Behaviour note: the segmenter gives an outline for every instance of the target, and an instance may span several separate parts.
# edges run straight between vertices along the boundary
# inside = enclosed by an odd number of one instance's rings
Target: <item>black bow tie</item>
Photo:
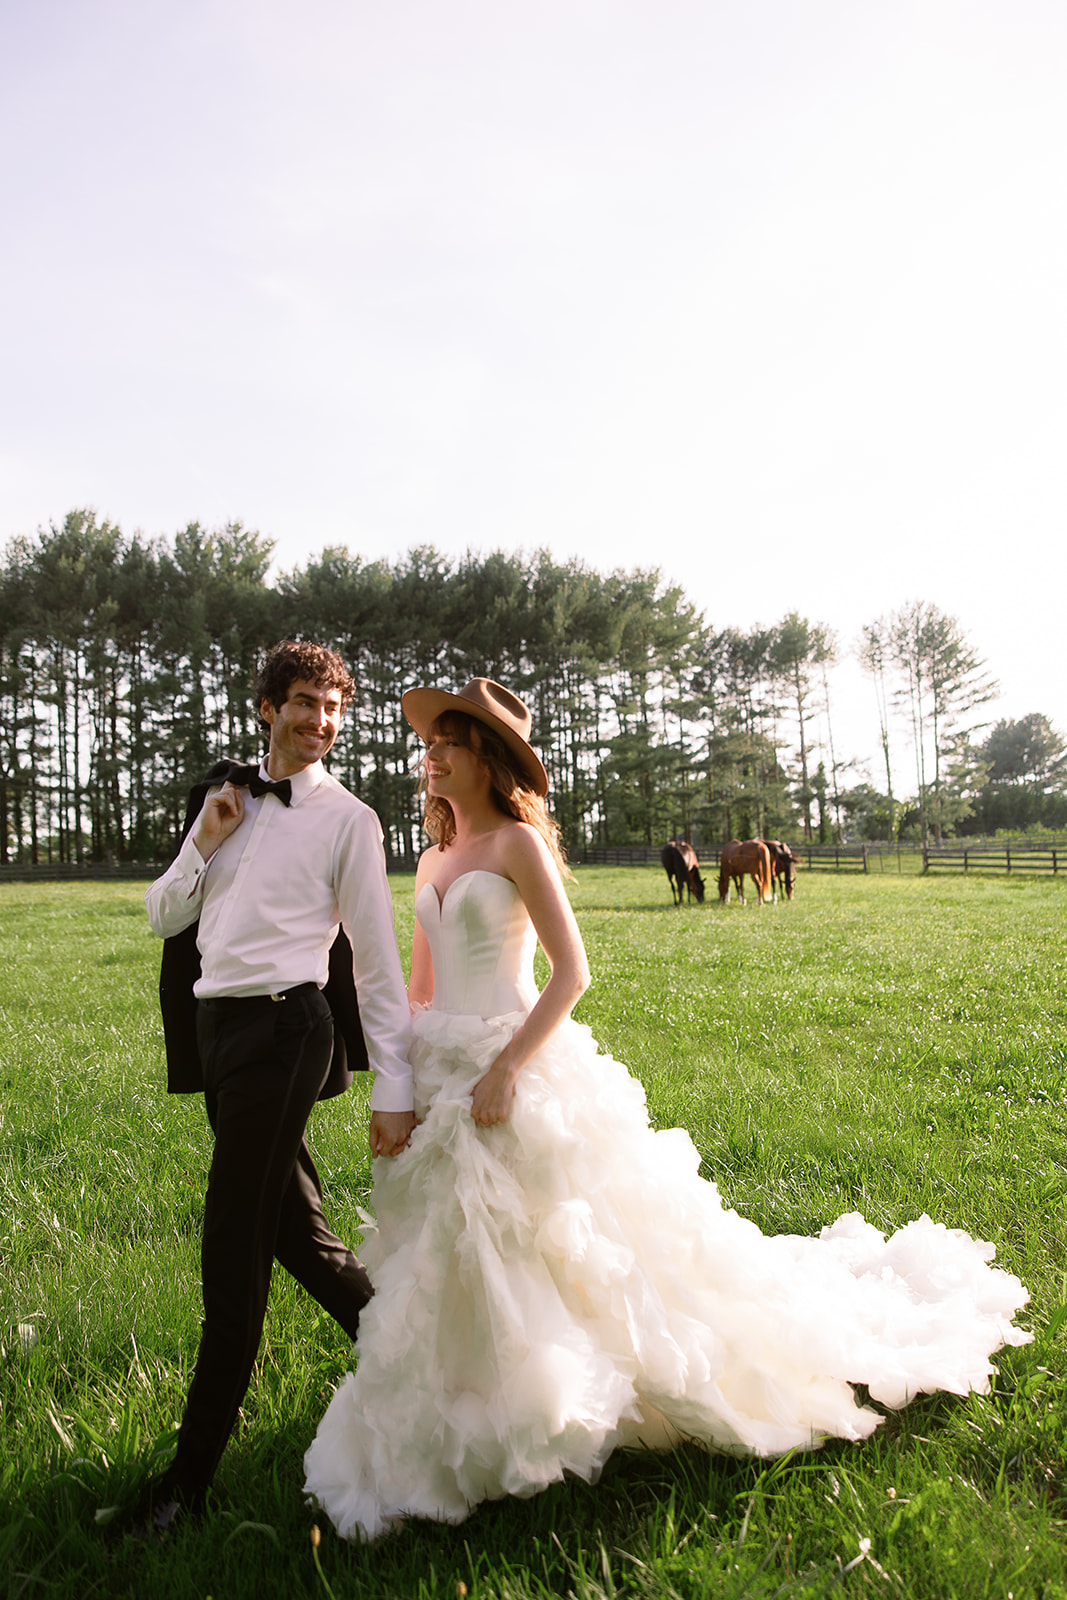
[[[251,795],[257,798],[265,794],[273,794],[287,807],[291,804],[292,794],[291,782],[288,778],[276,781],[261,778],[258,766],[231,764],[228,780],[236,786],[244,786],[248,788]]]

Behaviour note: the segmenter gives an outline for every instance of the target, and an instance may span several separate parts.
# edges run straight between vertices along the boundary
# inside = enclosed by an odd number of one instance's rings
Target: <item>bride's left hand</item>
[[[503,1057],[499,1057],[475,1086],[472,1095],[472,1119],[478,1126],[491,1126],[507,1121],[514,1096],[516,1075],[504,1064]]]

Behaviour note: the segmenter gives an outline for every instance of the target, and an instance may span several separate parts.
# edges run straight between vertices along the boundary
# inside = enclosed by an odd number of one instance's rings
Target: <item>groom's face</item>
[[[297,679],[290,684],[285,704],[276,708],[269,699],[264,699],[260,708],[261,718],[270,725],[270,747],[268,757],[268,770],[274,779],[293,775],[324,757],[337,739],[342,715],[341,692],[334,688],[324,688],[307,680]]]

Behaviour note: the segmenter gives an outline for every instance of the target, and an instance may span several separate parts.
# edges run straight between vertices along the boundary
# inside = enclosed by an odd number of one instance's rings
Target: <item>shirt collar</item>
[[[326,771],[320,759],[289,778],[291,788],[291,805],[296,805],[309,796],[326,778]],[[270,781],[270,777],[266,765],[266,757],[260,763],[260,776]]]

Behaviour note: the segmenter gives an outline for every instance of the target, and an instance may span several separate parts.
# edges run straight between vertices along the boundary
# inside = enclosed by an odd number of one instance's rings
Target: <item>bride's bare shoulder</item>
[[[507,876],[514,876],[516,871],[522,872],[552,865],[550,853],[544,839],[535,827],[527,823],[515,820],[495,831],[493,836],[494,854]]]

